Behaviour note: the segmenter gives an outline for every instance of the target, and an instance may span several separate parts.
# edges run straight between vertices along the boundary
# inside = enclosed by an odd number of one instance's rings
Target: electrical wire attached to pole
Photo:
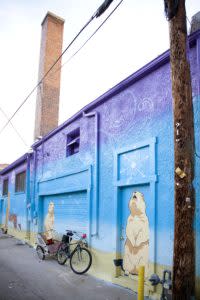
[[[11,126],[14,130],[15,132],[18,136],[25,146],[29,146],[28,145],[25,141],[21,135],[15,127],[11,121],[9,121],[9,122]],[[9,118],[2,108],[0,106],[0,110],[6,119],[9,120]]]
[[[114,0],[105,0],[102,4],[96,11],[92,16],[81,29],[72,40],[68,45],[57,59],[52,65],[49,69],[39,81],[27,96],[20,105],[17,109],[8,120],[5,125],[4,125],[0,131],[0,135],[17,113],[30,97],[51,71],[62,57],[65,53],[71,46],[79,36],[94,19],[100,17],[107,9],[113,1]]]
[[[121,0],[110,13],[105,19],[89,37],[81,46],[78,50],[74,52],[66,62],[65,62],[57,69],[55,71],[52,75],[53,75],[57,72],[61,70],[64,66],[70,62],[72,58],[74,58],[76,54],[78,54],[82,49],[90,40],[100,29],[106,22],[116,10],[121,4],[124,0]]]

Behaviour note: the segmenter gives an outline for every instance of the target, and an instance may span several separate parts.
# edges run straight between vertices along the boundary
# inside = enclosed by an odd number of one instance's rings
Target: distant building
[[[9,164],[0,164],[0,171],[7,167]]]

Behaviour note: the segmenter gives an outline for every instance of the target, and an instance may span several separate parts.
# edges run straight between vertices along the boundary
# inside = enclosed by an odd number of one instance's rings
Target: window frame
[[[25,193],[26,191],[26,170],[23,170],[15,174],[15,193]],[[25,174],[24,177],[24,181],[23,185],[21,181],[20,183],[20,178],[18,182],[18,179],[21,174]]]
[[[9,178],[7,177],[5,178],[3,178],[2,189],[2,195],[3,197],[7,197],[8,196],[9,188]],[[5,193],[4,189],[4,185],[6,181],[7,183],[7,193]]]
[[[77,128],[73,130],[68,133],[67,132],[66,139],[66,157],[69,157],[78,153],[79,153],[80,149],[80,127]]]

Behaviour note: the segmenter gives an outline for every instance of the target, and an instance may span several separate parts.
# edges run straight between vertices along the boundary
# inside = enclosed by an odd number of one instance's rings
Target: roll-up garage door
[[[76,192],[63,194],[53,195],[44,196],[43,200],[43,226],[44,222],[46,216],[48,212],[48,209],[50,202],[54,202],[54,229],[60,234],[64,233],[66,229],[74,230],[83,232],[88,234],[89,215],[87,195],[86,191],[81,192]]]

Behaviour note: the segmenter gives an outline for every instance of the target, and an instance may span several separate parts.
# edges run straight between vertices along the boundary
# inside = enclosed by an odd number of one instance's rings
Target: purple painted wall
[[[31,230],[42,230],[44,218],[49,203],[53,200],[56,207],[56,229],[62,233],[71,224],[76,227],[75,221],[79,217],[89,236],[89,242],[92,247],[103,253],[123,253],[124,241],[124,230],[126,219],[129,213],[128,202],[133,191],[139,191],[144,194],[150,233],[149,248],[149,259],[152,264],[172,267],[173,249],[174,213],[174,195],[173,126],[172,104],[169,53],[166,52],[140,70],[123,81],[83,109],[74,116],[42,139],[33,145],[34,151],[31,161],[30,181],[31,215]],[[190,37],[190,50],[189,55],[191,66],[192,84],[194,104],[196,145],[199,146],[199,129],[200,70],[199,31]],[[67,158],[66,151],[67,135],[80,127],[80,145],[79,152]],[[195,183],[197,204],[198,208],[200,192],[198,177],[199,158],[196,155],[196,174]],[[196,226],[197,245],[199,245],[199,231]],[[85,116],[84,113],[96,112],[96,115]],[[197,275],[200,276],[200,272],[197,261]],[[17,201],[17,195],[13,195],[13,201]],[[196,221],[199,217],[199,211],[197,211]],[[197,248],[197,257],[199,257],[198,246]]]

